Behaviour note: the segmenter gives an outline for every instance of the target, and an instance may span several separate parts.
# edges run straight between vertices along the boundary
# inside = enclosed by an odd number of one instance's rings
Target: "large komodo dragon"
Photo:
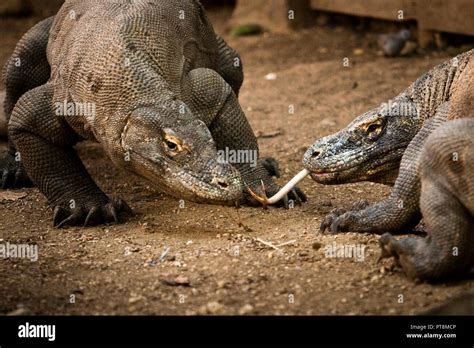
[[[388,233],[381,237],[382,257],[394,256],[410,277],[426,280],[436,280],[467,273],[474,264],[474,68],[473,49],[435,68],[420,78],[390,103],[370,111],[355,119],[348,127],[334,135],[322,139],[313,144],[304,157],[304,163],[315,181],[327,184],[336,184],[366,180],[389,182],[400,162],[399,174],[389,197],[378,203],[371,205],[365,202],[356,203],[351,211],[339,209],[327,216],[321,226],[321,230],[329,229],[333,232],[346,231],[381,233],[386,232],[407,232],[423,218],[428,237],[397,240]]]
[[[3,188],[20,187],[28,184],[29,178],[48,199],[54,210],[54,224],[58,226],[83,224],[90,225],[118,221],[118,213],[130,209],[122,200],[110,198],[101,191],[88,174],[73,147],[79,141],[87,139],[99,142],[113,163],[148,179],[164,191],[177,197],[202,202],[225,204],[252,202],[252,198],[246,194],[246,186],[258,190],[262,179],[271,193],[279,189],[270,177],[276,170],[273,162],[261,160],[256,166],[249,162],[228,164],[219,157],[218,149],[259,153],[256,138],[238,103],[237,96],[243,80],[243,74],[239,56],[214,32],[198,0],[116,0],[112,1],[68,0],[55,17],[44,20],[31,29],[18,44],[4,71],[6,89],[5,112],[9,120],[8,128],[10,145],[9,155],[0,160]],[[305,197],[298,189],[289,194],[296,202]]]

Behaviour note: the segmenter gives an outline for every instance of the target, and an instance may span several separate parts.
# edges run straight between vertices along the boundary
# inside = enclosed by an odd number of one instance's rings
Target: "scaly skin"
[[[131,210],[121,199],[111,199],[100,190],[88,174],[73,148],[76,143],[85,139],[99,142],[114,164],[144,177],[166,192],[174,196],[199,202],[222,204],[253,203],[246,191],[246,185],[258,191],[262,179],[271,194],[279,190],[261,159],[255,168],[249,163],[230,164],[220,160],[217,151],[222,149],[258,151],[256,138],[238,103],[237,97],[243,78],[241,58],[215,34],[199,2],[192,0],[169,1],[119,0],[111,2],[68,0],[55,17],[42,22],[30,30],[19,43],[5,68],[4,78],[7,89],[5,109],[9,121],[8,130],[10,145],[10,157],[0,160],[0,169],[19,180],[2,180],[5,187],[20,187],[30,179],[55,207],[54,222],[55,226],[76,225],[94,225],[118,220],[118,213]],[[296,189],[289,195],[296,200],[305,196]],[[61,105],[74,108],[69,114],[60,109]],[[88,107],[92,112],[83,112],[76,106]],[[15,64],[20,56],[21,65]]]
[[[429,281],[436,281],[466,275],[474,265],[474,127],[474,118],[464,118],[447,122],[431,134],[427,139],[420,158],[419,168],[421,183],[421,193],[420,206],[428,236],[424,238],[406,238],[398,240],[388,233],[383,235],[380,240],[383,257],[395,257],[396,261],[410,278]]]
[[[454,87],[449,110],[449,121],[435,130],[426,141],[419,159],[417,169],[421,184],[420,207],[428,235],[428,238],[408,238],[396,240],[389,232],[381,236],[382,257],[393,257],[409,277],[428,281],[440,281],[450,278],[463,276],[470,272],[474,264],[474,158],[474,69],[471,62],[457,85]]]
[[[360,203],[349,210],[338,209],[326,217],[321,224],[321,231],[329,230],[333,233],[347,231],[377,233],[407,231],[417,225],[421,216],[419,207],[420,183],[416,167],[426,139],[433,131],[447,120],[462,117],[470,117],[471,110],[461,116],[454,112],[461,100],[470,100],[464,96],[472,79],[472,56],[474,51],[470,50],[438,66],[418,79],[407,89],[391,101],[358,117],[349,125],[338,133],[318,140],[309,148],[302,162],[315,181],[325,184],[339,184],[362,181],[390,183],[396,178],[394,187],[390,195],[384,200],[374,204]]]

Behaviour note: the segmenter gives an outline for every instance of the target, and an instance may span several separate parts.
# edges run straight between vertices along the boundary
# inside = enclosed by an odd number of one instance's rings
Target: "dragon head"
[[[340,184],[363,181],[369,181],[392,184],[397,176],[401,158],[406,148],[419,129],[417,119],[417,111],[415,103],[403,94],[393,100],[361,115],[354,120],[345,128],[334,134],[321,138],[311,145],[304,155],[303,162],[304,167],[311,172],[312,179],[323,184]]]
[[[175,197],[203,203],[230,204],[240,200],[243,196],[243,183],[239,172],[228,163],[221,160],[218,155],[215,143],[209,130],[203,122],[195,118],[183,104],[177,108],[169,108],[153,106],[146,106],[135,109],[128,117],[121,136],[121,148],[124,153],[123,166],[156,184],[163,191]]]

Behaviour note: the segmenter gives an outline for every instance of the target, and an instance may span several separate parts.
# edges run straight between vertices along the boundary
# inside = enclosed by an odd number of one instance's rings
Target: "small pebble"
[[[248,304],[247,304],[238,310],[239,315],[246,315],[250,314],[254,311],[254,307],[252,305]]]
[[[277,75],[274,73],[270,73],[266,75],[265,78],[268,81],[272,81],[277,79]]]
[[[211,314],[216,314],[220,312],[224,309],[224,306],[218,302],[210,302],[206,305],[207,311]]]

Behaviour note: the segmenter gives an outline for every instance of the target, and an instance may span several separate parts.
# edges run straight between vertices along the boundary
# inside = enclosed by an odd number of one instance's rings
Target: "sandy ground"
[[[47,314],[292,314],[418,314],[474,287],[473,280],[434,285],[412,283],[388,260],[375,264],[379,254],[378,235],[348,233],[331,236],[317,233],[321,220],[333,207],[346,207],[359,198],[377,201],[389,193],[389,187],[368,183],[324,187],[306,179],[301,185],[310,201],[293,209],[234,208],[187,203],[181,208],[178,200],[157,192],[150,183],[115,169],[98,145],[86,143],[77,147],[92,175],[106,193],[124,198],[138,214],[122,224],[90,228],[55,229],[51,227],[51,212],[44,197],[35,189],[19,190],[26,196],[10,201],[0,200],[0,243],[29,243],[39,245],[39,260],[35,262],[14,259],[0,260],[0,313]],[[276,36],[269,34],[247,38],[231,38],[226,35],[226,12],[210,13],[216,27],[243,56],[246,78],[240,97],[240,102],[256,132],[270,133],[280,131],[280,136],[259,139],[262,156],[272,155],[279,160],[283,173],[281,184],[301,169],[301,159],[307,147],[317,138],[337,131],[359,114],[394,96],[424,71],[450,56],[447,52],[431,52],[415,56],[391,59],[382,58],[374,47],[375,35],[341,27],[317,27],[294,34]],[[22,32],[36,20],[2,20],[0,43],[0,63],[5,62]],[[365,259],[325,257],[326,246],[333,245],[365,245]],[[275,250],[261,243],[258,239],[277,245],[288,243]],[[276,73],[276,81],[266,81],[267,73]],[[343,67],[343,57],[349,58],[350,67]],[[290,104],[294,107],[294,114],[288,112]],[[170,251],[160,260],[165,250]]]

